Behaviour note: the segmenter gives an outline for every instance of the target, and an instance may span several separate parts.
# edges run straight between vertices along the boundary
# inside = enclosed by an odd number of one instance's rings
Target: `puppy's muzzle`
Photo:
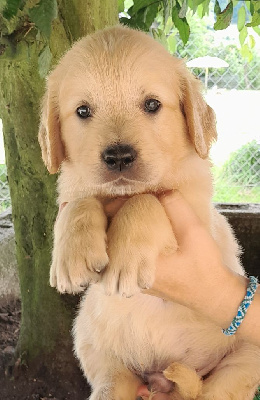
[[[101,156],[107,168],[112,171],[119,172],[126,170],[131,168],[137,157],[137,153],[135,149],[129,145],[119,144],[111,146],[110,146],[106,148],[103,152]]]

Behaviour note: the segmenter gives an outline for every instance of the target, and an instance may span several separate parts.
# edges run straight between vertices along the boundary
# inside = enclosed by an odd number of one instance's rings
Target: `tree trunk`
[[[25,29],[24,24],[18,29],[13,31],[11,35],[7,34],[5,44],[0,47],[0,84],[1,88],[0,111],[3,121],[6,158],[12,203],[12,211],[15,231],[22,301],[22,315],[19,345],[17,349],[17,357],[29,367],[40,369],[44,366],[50,371],[74,375],[76,362],[73,360],[71,334],[72,319],[77,298],[59,294],[49,286],[50,251],[52,247],[52,231],[57,209],[55,199],[55,177],[49,176],[42,162],[37,138],[40,106],[39,105],[44,89],[44,79],[40,77],[38,64],[39,56],[43,49],[43,41],[39,40],[35,26],[30,23]],[[117,7],[117,0],[58,0],[58,17],[53,21],[51,35],[48,43],[52,54],[52,60],[54,64],[73,41],[93,31],[118,22]]]

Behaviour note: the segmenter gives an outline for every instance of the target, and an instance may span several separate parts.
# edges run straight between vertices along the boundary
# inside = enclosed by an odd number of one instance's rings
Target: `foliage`
[[[188,42],[191,31],[188,18],[189,13],[193,15],[197,14],[201,19],[209,13],[211,2],[210,0],[134,0],[136,1],[128,0],[124,2],[126,8],[123,13],[123,0],[119,0],[120,6],[120,21],[124,24],[147,31],[151,30],[154,36],[161,37],[163,41],[168,43],[170,49],[174,40],[172,36],[169,43],[168,38],[172,33],[171,31],[175,28],[178,32],[181,39],[184,45]],[[216,20],[213,26],[215,30],[222,30],[230,26],[233,17],[237,18],[237,27],[240,34],[241,50],[246,57],[251,58],[251,50],[254,46],[254,40],[253,36],[248,34],[248,28],[252,27],[259,35],[260,31],[258,26],[260,23],[260,2],[255,0],[249,1],[228,0],[227,4],[223,4],[223,0],[215,0],[214,12]]]
[[[233,152],[221,168],[213,168],[213,175],[215,176],[216,186],[216,195],[214,199],[215,201],[222,202],[229,201],[231,196],[233,201],[238,202],[242,201],[245,202],[260,202],[260,144],[255,140],[254,140],[242,146],[237,151]]]
[[[247,186],[251,185],[255,185],[260,183],[260,144],[258,144],[256,140],[254,140],[244,145],[239,149],[231,154],[229,158],[225,163],[222,168],[221,174],[232,182]]]
[[[240,89],[254,89],[260,87],[260,76],[258,72],[260,61],[260,54],[256,49],[252,49],[251,52],[252,58],[249,64],[247,59],[242,56],[241,51],[234,42],[227,37],[219,43],[215,39],[216,36],[214,30],[208,28],[212,22],[209,16],[201,20],[198,15],[188,15],[188,21],[191,29],[191,33],[188,44],[185,47],[180,40],[176,40],[174,52],[178,54],[181,58],[192,59],[198,57],[202,57],[206,55],[216,56],[226,61],[229,65],[228,70],[224,68],[218,69],[211,69],[209,78],[208,87],[215,85],[217,81],[217,86],[227,89],[232,89],[236,87]],[[193,73],[201,78],[203,78],[206,69],[193,68]]]
[[[260,387],[258,390],[258,394],[257,392],[256,395],[253,400],[260,400]]]
[[[168,43],[168,47],[173,50],[176,43],[173,30],[175,27],[184,45],[188,42],[191,31],[188,16],[197,14],[202,20],[209,12],[211,0],[118,0],[119,19],[121,23],[147,31],[152,30],[154,35]],[[32,29],[37,36],[37,40],[41,40],[43,44],[41,55],[39,62],[39,70],[42,77],[45,75],[51,64],[51,54],[48,43],[54,21],[57,17],[57,0],[0,0],[0,30],[2,34],[0,40],[0,55],[6,51],[7,47],[14,49],[19,40],[24,39]],[[247,32],[249,27],[253,28],[259,35],[260,31],[259,25],[260,23],[260,2],[256,0],[248,1],[228,0],[227,4],[221,0],[215,0],[215,4],[214,11],[216,19],[214,26],[214,30],[221,30],[227,28],[230,24],[234,15],[237,20],[237,24],[243,55],[249,58],[251,57],[251,50],[254,46],[254,37]]]

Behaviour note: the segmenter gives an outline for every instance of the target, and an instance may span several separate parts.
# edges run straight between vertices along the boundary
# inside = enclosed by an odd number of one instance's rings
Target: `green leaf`
[[[194,15],[197,10],[198,6],[202,4],[205,1],[203,0],[188,0],[188,5],[193,12]]]
[[[140,10],[152,5],[154,5],[155,1],[156,0],[134,0],[134,4],[132,8],[133,14],[137,13]]]
[[[132,7],[128,10],[128,14],[132,17],[130,19],[126,18],[120,18],[120,22],[131,27],[138,28],[145,31],[148,31],[156,16],[158,11],[159,4],[160,3],[156,2],[151,5],[152,6],[144,7],[137,12],[134,12]]]
[[[233,5],[232,1],[230,1],[226,8],[221,12],[218,12],[216,15],[217,19],[214,25],[214,29],[217,30],[221,30],[225,29],[230,25],[233,13]],[[216,6],[215,4],[215,8],[216,10]],[[215,2],[218,3],[218,1]]]
[[[188,9],[188,5],[187,0],[183,0],[183,3],[179,12],[179,18],[183,18],[182,19],[186,17],[186,14]]]
[[[199,4],[197,10],[197,14],[201,19],[207,14],[209,14],[209,5],[211,1],[212,0],[207,0],[203,1],[203,3]]]
[[[176,39],[175,34],[171,34],[173,35],[168,36],[167,41],[168,45],[168,49],[171,54],[174,54],[176,51],[177,43]]]
[[[124,0],[124,6],[126,10],[127,10],[133,6],[134,5],[134,1],[132,0]]]
[[[218,0],[215,1],[214,12],[217,17],[221,12],[221,10]]]
[[[244,6],[243,5],[239,8],[238,12],[238,16],[237,25],[239,32],[243,29],[246,21],[246,11]]]
[[[180,18],[179,15],[180,8],[178,4],[176,4],[172,11],[172,19],[175,26],[178,30],[180,35],[181,40],[182,40],[184,45],[186,44],[189,38],[190,32],[190,28],[186,18]]]
[[[249,35],[249,38],[248,43],[250,48],[253,49],[255,45],[255,40],[253,36],[251,35]]]
[[[244,28],[240,31],[239,35],[239,39],[241,47],[242,47],[248,34],[248,31],[246,27],[244,25]]]
[[[158,10],[158,4],[154,3],[154,4],[146,8],[145,17],[145,22],[147,29],[148,31],[149,29],[154,21],[154,20],[156,17]]]
[[[255,396],[253,400],[260,400],[260,388],[259,386],[258,391]]]
[[[125,7],[124,4],[124,0],[118,0],[118,13],[124,12]]]
[[[57,1],[55,0],[40,0],[40,2],[33,8],[29,10],[29,16],[32,22],[34,22],[36,26],[41,32],[42,34],[48,38],[50,38],[52,21],[57,17]]]
[[[50,69],[51,64],[52,56],[49,46],[46,46],[40,54],[38,60],[39,76],[40,74],[41,78],[45,78],[47,75]]]
[[[250,50],[248,45],[246,44],[245,44],[241,47],[240,51],[241,55],[245,58],[247,58],[249,62],[252,61],[253,56],[251,51]]]
[[[260,23],[260,15],[259,11],[258,11],[254,13],[252,17],[252,21],[251,22],[246,24],[247,27],[254,27],[259,25]]]
[[[167,51],[168,49],[168,44],[166,36],[163,30],[159,29],[158,29],[155,30],[154,28],[153,33],[154,38],[164,46]]]
[[[163,5],[164,21],[165,26],[168,20],[171,15],[173,6],[175,6],[176,2],[176,0],[163,0]]]
[[[8,19],[9,20],[16,15],[20,6],[22,2],[22,0],[8,0],[6,3],[3,13],[4,18]]]
[[[254,27],[253,26],[253,30],[260,36],[260,27],[258,26]]]
[[[170,31],[172,30],[173,26],[172,18],[170,16],[167,20],[166,25],[165,23],[164,31],[166,35],[169,35]]]

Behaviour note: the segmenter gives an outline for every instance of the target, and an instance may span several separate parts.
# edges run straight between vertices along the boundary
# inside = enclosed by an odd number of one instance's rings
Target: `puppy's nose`
[[[119,145],[115,145],[107,147],[102,154],[102,158],[106,165],[109,170],[120,171],[122,171],[126,169],[131,167],[135,160],[137,156],[137,152],[132,147],[128,145],[118,144]]]

